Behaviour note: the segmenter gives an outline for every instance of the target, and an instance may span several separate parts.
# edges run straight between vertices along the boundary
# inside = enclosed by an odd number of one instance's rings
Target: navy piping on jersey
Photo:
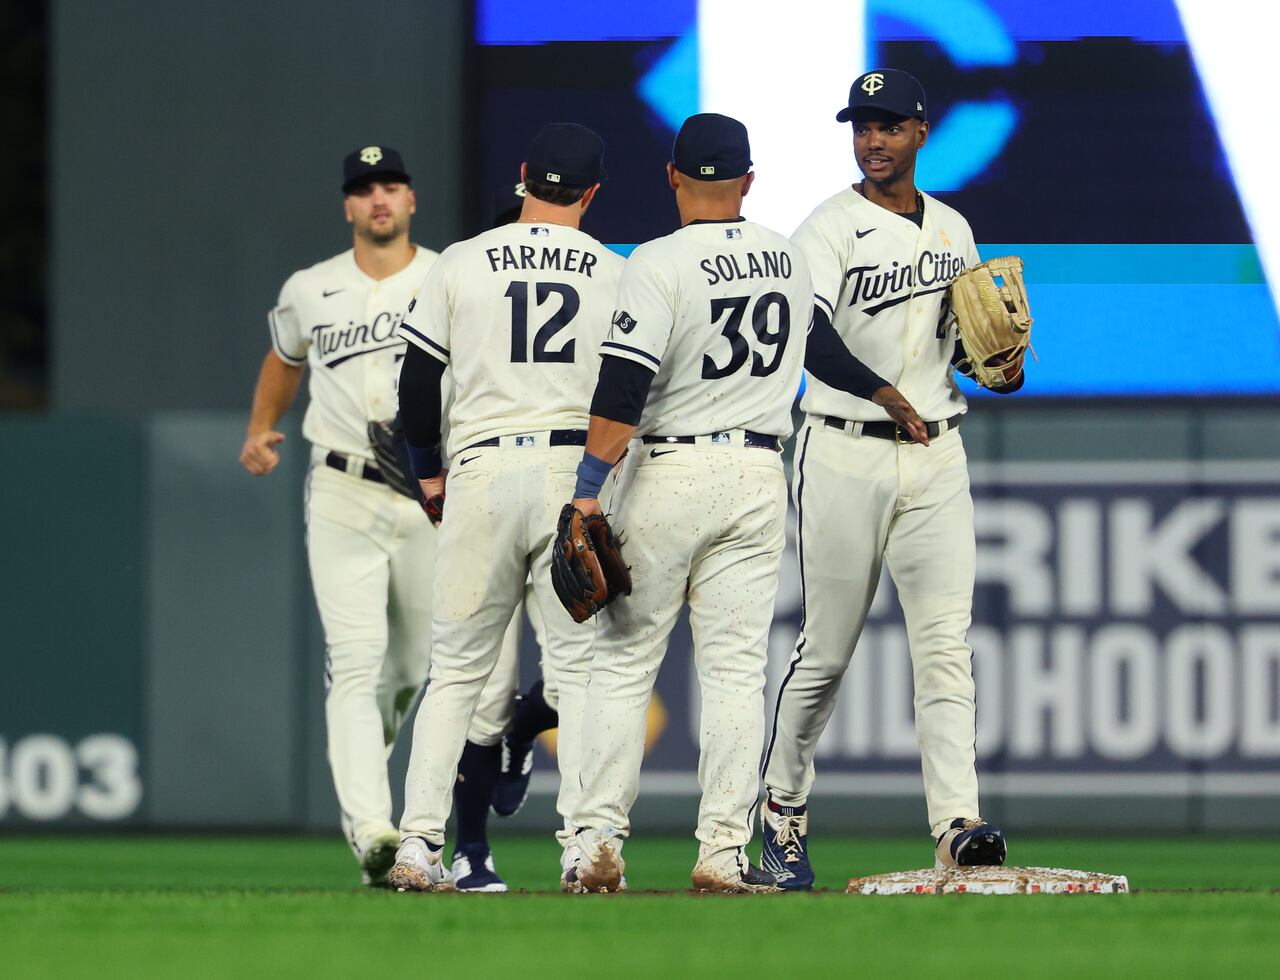
[[[692,220],[682,227],[687,227],[692,225],[707,224],[713,224],[736,223],[745,222],[745,217],[740,216],[729,219],[696,219]]]
[[[826,309],[829,319],[834,319],[834,305],[824,297],[815,293],[814,296],[815,302],[823,305]]]
[[[612,341],[605,341],[601,343],[602,347],[614,348],[638,355],[649,361],[658,367],[661,367],[661,360],[645,351]]]
[[[447,358],[451,356],[449,350],[436,343],[408,324],[402,321],[400,328],[418,338],[435,351]]]
[[[295,366],[306,365],[306,355],[300,358],[291,355],[285,351],[279,337],[279,329],[274,309],[267,314],[273,347],[282,360],[291,365]]]
[[[812,427],[806,429],[805,436],[797,464],[797,479],[796,504],[798,517],[797,524],[797,545],[801,583],[802,615],[800,627],[800,640],[787,673],[779,687],[771,733],[761,772],[763,778],[769,766],[777,735],[781,702],[788,683],[793,676],[803,657],[803,653],[807,640],[805,629],[807,614],[803,534],[803,510],[804,466],[809,441],[812,431]],[[766,780],[766,789],[770,788]]]

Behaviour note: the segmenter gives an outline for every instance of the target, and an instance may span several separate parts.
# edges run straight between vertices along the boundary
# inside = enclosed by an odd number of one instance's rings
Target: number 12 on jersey
[[[523,281],[512,281],[504,295],[511,300],[512,309],[511,358],[512,363],[544,362],[572,363],[574,359],[576,340],[571,338],[558,349],[550,351],[549,346],[556,334],[570,323],[580,308],[580,298],[573,286],[558,282],[540,282],[531,284]],[[554,294],[560,298],[559,306],[538,329],[534,337],[530,358],[528,334],[530,284],[534,287],[536,308],[541,309]]]
[[[740,332],[751,297],[745,296],[711,299],[711,322],[716,323],[728,314],[720,333],[730,344],[729,360],[721,367],[711,353],[704,354],[701,377],[709,380],[727,377],[741,369],[751,354],[751,375],[762,377],[770,375],[779,367],[789,335],[789,305],[785,296],[777,292],[767,292],[758,297],[751,311],[751,326],[760,346],[774,348],[772,359],[767,361],[760,351],[750,351],[748,341]],[[776,321],[776,328],[771,329],[771,320]]]

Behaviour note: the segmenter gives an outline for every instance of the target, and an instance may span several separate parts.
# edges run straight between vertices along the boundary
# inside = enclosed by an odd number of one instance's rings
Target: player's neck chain
[[[900,214],[910,214],[922,211],[924,206],[921,192],[917,189],[915,195],[915,206],[911,211],[903,212],[892,212]],[[865,181],[859,181],[854,187],[860,195],[869,200],[865,193]]]

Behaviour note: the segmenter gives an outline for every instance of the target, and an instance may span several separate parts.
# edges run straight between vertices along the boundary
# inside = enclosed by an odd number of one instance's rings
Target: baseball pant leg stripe
[[[807,605],[805,601],[803,513],[804,467],[812,430],[806,426],[802,447],[797,464],[797,476],[796,505],[798,517],[797,524],[797,544],[801,585],[802,604],[800,630],[800,639],[792,656],[788,670],[781,683],[775,700],[774,713],[768,746],[761,769],[762,776],[767,771],[777,738],[779,712],[786,688],[802,659],[806,642],[805,633],[805,624],[807,616]]]

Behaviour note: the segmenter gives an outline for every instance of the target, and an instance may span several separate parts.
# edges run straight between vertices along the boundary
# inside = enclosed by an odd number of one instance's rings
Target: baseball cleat
[[[484,844],[474,844],[461,847],[454,852],[451,871],[455,889],[459,892],[486,893],[497,893],[506,892],[508,888],[504,880],[497,874],[490,849]]]
[[[693,888],[697,892],[725,894],[778,893],[782,891],[774,875],[750,864],[740,848],[729,860],[700,860],[694,868],[691,876]]]
[[[562,891],[580,894],[593,892],[614,893],[626,890],[625,863],[621,856],[621,840],[594,834],[594,840],[582,838],[586,835],[580,835],[579,851],[577,863],[562,874]]]
[[[508,818],[518,812],[526,801],[529,791],[534,752],[534,742],[514,742],[505,735],[502,740],[502,757],[501,768],[494,786],[491,805],[496,814]]]
[[[454,887],[450,870],[444,866],[442,859],[443,847],[432,848],[423,838],[413,837],[404,842],[398,850],[395,863],[386,876],[387,886],[399,892],[414,891],[451,891]]]
[[[759,808],[763,842],[760,866],[763,871],[773,875],[778,886],[784,890],[812,890],[815,878],[807,850],[807,807],[779,807],[766,799]]]
[[[1007,844],[1003,832],[998,828],[980,819],[957,818],[937,840],[935,850],[935,867],[999,866],[1004,864],[1007,854]]]
[[[398,832],[388,831],[379,836],[360,852],[360,863],[363,884],[372,887],[385,887],[387,875],[396,860],[396,853],[400,843]]]

